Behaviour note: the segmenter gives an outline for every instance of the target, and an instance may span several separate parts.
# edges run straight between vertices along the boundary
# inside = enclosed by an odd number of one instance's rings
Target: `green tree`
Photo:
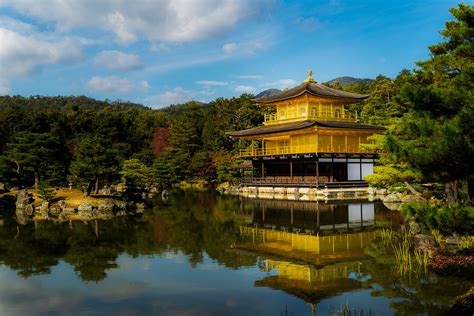
[[[122,182],[126,184],[127,188],[134,190],[138,190],[139,189],[143,190],[150,186],[151,178],[151,169],[138,159],[131,159],[123,162],[122,166],[122,170],[120,171]]]
[[[15,170],[17,174],[22,176],[27,179],[31,178],[36,188],[42,180],[49,180],[53,182],[64,181],[66,168],[64,160],[64,148],[58,137],[56,137],[50,133],[17,132],[13,138],[13,142],[9,144],[8,149],[5,155],[7,159],[15,164]]]
[[[400,161],[408,163],[414,170],[418,170],[427,181],[438,181],[444,183],[446,196],[449,204],[453,205],[459,202],[458,190],[461,182],[468,182],[469,197],[473,198],[474,150],[474,99],[473,95],[474,75],[473,51],[474,47],[473,37],[474,33],[474,10],[472,6],[461,4],[456,8],[449,10],[457,20],[446,22],[446,29],[440,33],[445,38],[442,43],[429,47],[432,56],[429,60],[418,63],[419,69],[414,72],[416,82],[405,84],[401,92],[401,97],[409,105],[409,111],[387,135],[386,141],[389,149]]]
[[[117,156],[117,152],[111,145],[110,141],[107,140],[100,136],[95,135],[95,136],[83,138],[73,153],[73,160],[70,167],[70,179],[74,184],[87,185],[86,195],[89,195],[95,186],[95,193],[98,193],[100,181],[116,176],[119,168],[119,163],[116,158]]]

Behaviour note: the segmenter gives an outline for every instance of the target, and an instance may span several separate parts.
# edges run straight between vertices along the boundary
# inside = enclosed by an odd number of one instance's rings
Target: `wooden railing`
[[[358,146],[352,145],[322,145],[318,146],[312,145],[297,145],[295,146],[276,146],[268,148],[257,148],[242,150],[240,152],[240,157],[272,156],[277,155],[299,154],[322,153],[374,153],[377,151],[362,149]]]
[[[305,115],[301,115],[281,116],[276,113],[270,114],[265,114],[264,118],[265,118],[264,124],[267,125],[287,123],[304,120],[327,120],[332,121],[355,122],[358,120],[357,114],[353,114],[346,110],[338,112],[336,111],[323,111],[317,115],[312,115],[309,113]]]

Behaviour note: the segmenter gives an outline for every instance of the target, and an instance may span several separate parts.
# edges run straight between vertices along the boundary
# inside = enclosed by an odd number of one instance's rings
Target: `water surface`
[[[399,215],[380,204],[355,202],[325,203],[249,200],[188,191],[173,194],[167,203],[157,200],[153,209],[142,215],[121,217],[108,221],[57,223],[42,221],[19,225],[13,216],[4,216],[0,222],[0,315],[280,315],[326,315],[345,308],[364,315],[419,314],[441,314],[447,310],[451,299],[467,290],[469,282],[454,278],[442,278],[430,273],[400,277],[390,260],[374,241],[379,227],[397,227],[400,221]]]

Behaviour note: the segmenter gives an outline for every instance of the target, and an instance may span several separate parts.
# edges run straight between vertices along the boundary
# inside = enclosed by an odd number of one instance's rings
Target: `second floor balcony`
[[[377,153],[377,150],[370,150],[362,148],[358,145],[334,144],[332,145],[328,144],[326,145],[308,145],[286,146],[275,146],[268,148],[253,148],[242,150],[240,152],[240,157],[248,157],[271,156],[298,154],[325,153],[355,153],[359,154],[370,153]]]
[[[347,110],[337,110],[329,111],[331,110],[318,112],[312,111],[307,111],[303,114],[287,113],[283,114],[275,113],[269,114],[265,114],[264,121],[264,125],[268,125],[286,123],[305,120],[321,120],[330,121],[353,122],[357,122],[358,118],[357,111],[355,114],[350,112]]]

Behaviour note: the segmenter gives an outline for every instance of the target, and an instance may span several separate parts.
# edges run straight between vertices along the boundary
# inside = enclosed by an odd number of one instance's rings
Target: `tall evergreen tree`
[[[461,4],[457,7],[449,10],[457,20],[446,22],[446,29],[440,33],[445,38],[442,43],[429,47],[432,55],[429,60],[417,63],[420,68],[414,74],[415,83],[405,85],[401,92],[403,98],[411,109],[387,135],[387,146],[401,161],[406,162],[415,169],[420,171],[427,181],[439,181],[444,183],[446,196],[449,204],[453,205],[459,202],[458,187],[463,182],[468,183],[469,195],[473,199],[474,159],[474,97],[473,93],[474,77],[474,41],[474,10],[472,6]]]
[[[83,138],[73,153],[73,160],[70,167],[70,180],[75,184],[87,185],[86,195],[89,195],[94,188],[96,193],[98,193],[100,181],[117,176],[119,169],[119,161],[117,161],[117,152],[111,145],[110,141],[100,136],[97,135]]]

